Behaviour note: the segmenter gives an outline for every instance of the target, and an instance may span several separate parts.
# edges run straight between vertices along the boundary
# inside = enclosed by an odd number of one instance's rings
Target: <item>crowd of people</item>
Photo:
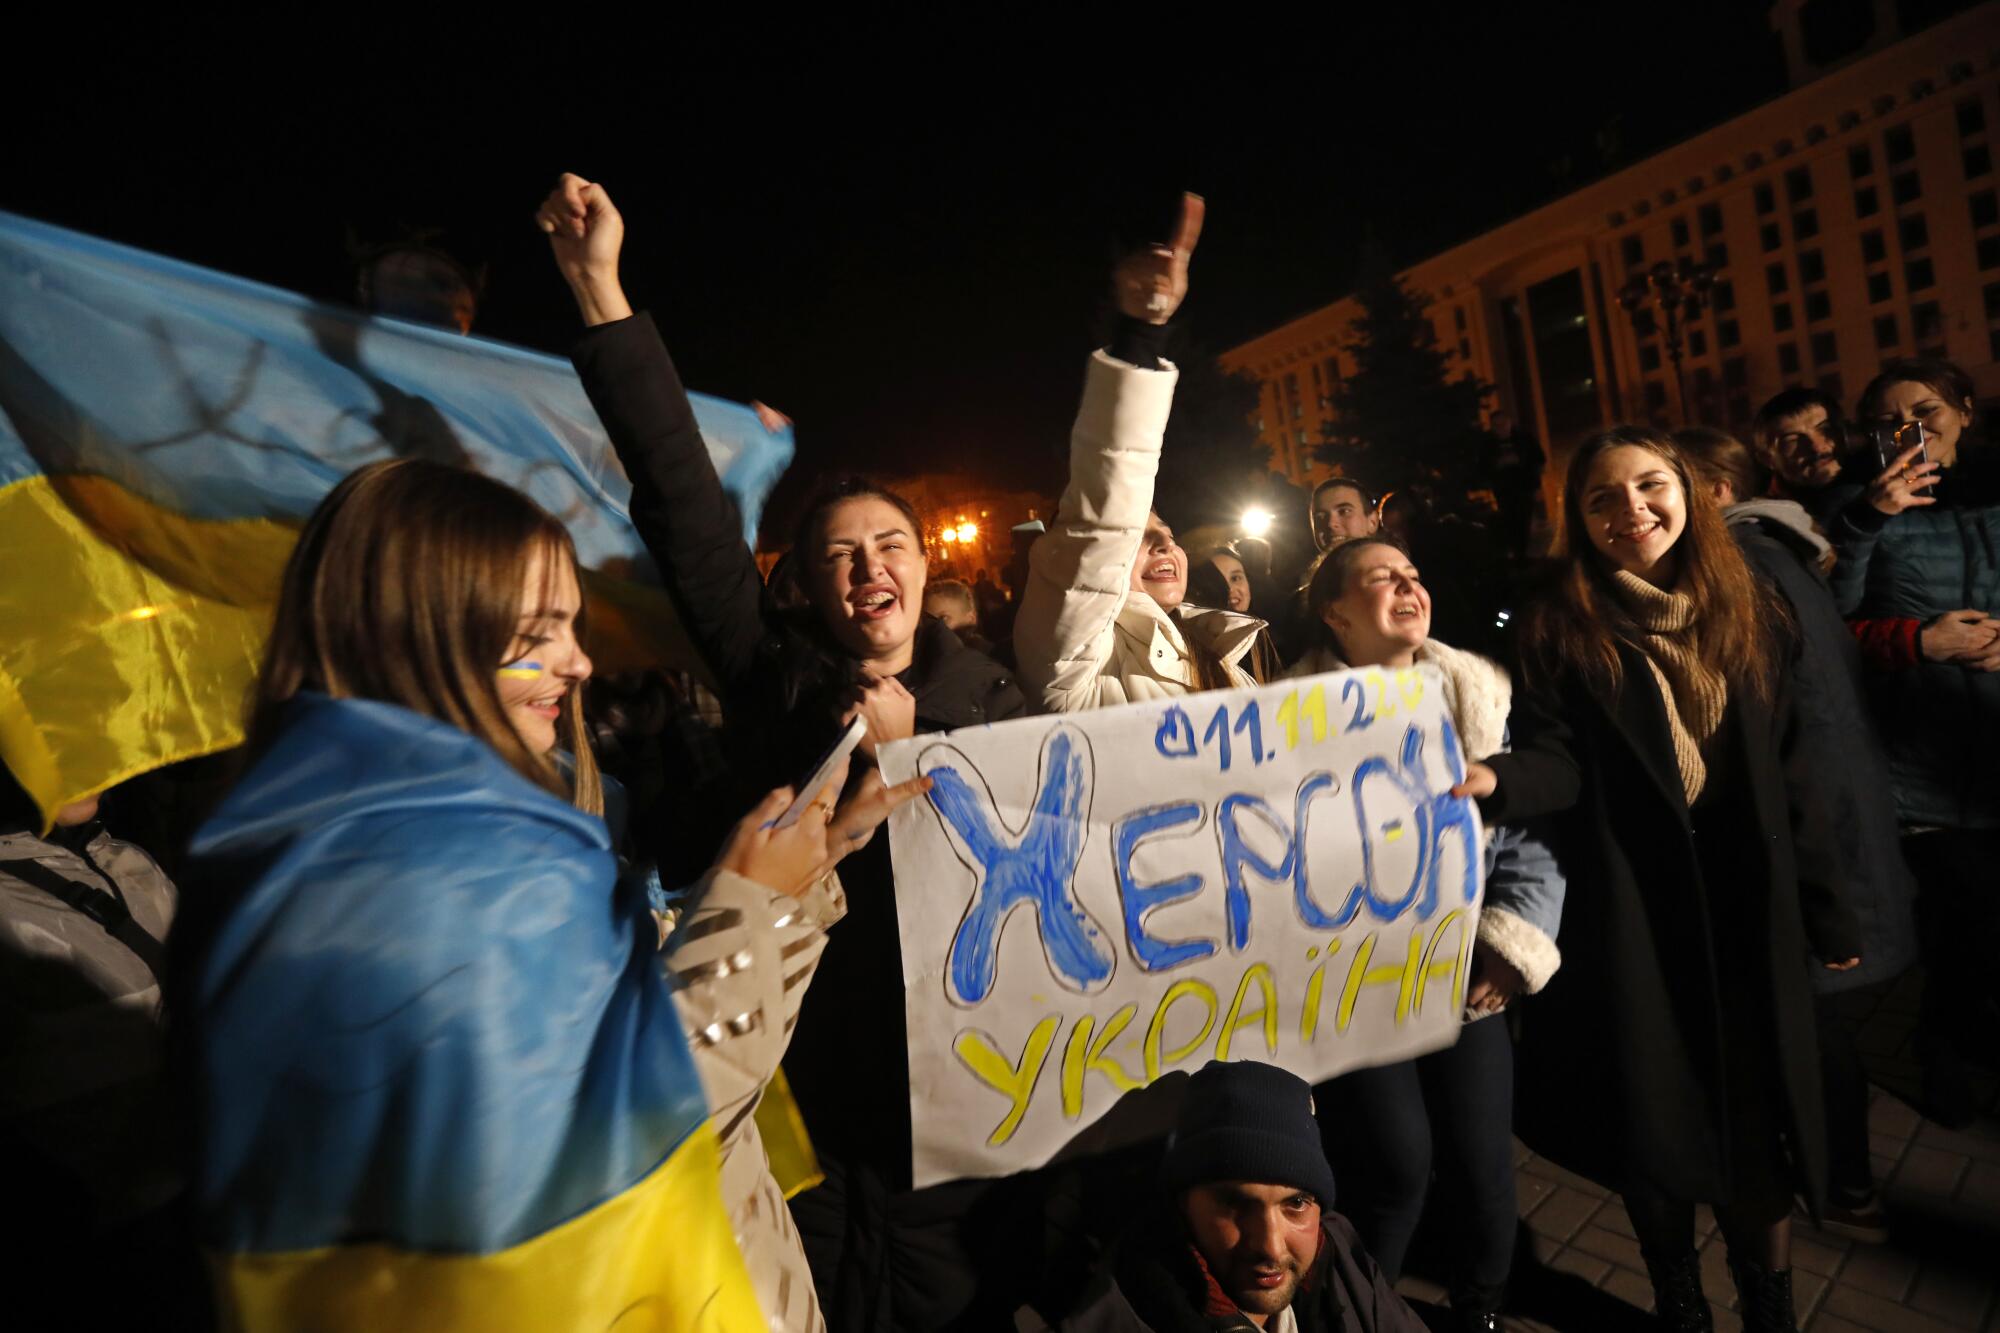
[[[578,1328],[658,1307],[660,1274],[733,1244],[771,1330],[1420,1330],[1396,1285],[1431,1206],[1456,1329],[1498,1328],[1515,1254],[1514,1138],[1621,1194],[1667,1329],[1711,1327],[1694,1245],[1697,1204],[1716,1213],[1747,1330],[1794,1329],[1789,1232],[1794,1216],[1882,1241],[1851,997],[1923,962],[1924,1112],[1950,1126],[1974,1114],[1966,1062],[1994,1062],[2000,1012],[1975,960],[2000,923],[1990,877],[2000,836],[2000,453],[1980,442],[1967,376],[1937,360],[1890,362],[1848,414],[1818,389],[1779,393],[1740,440],[1719,431],[1613,426],[1569,454],[1553,546],[1512,615],[1512,665],[1433,635],[1433,623],[1497,625],[1486,584],[1355,480],[1326,480],[1309,498],[1315,561],[1274,605],[1252,598],[1264,552],[1237,545],[1189,558],[1153,497],[1177,372],[1159,353],[1186,290],[1204,206],[1188,196],[1176,235],[1114,270],[1115,335],[1088,360],[1061,502],[1002,592],[928,576],[923,523],[902,496],[859,477],[824,478],[767,582],[708,454],[660,327],[622,289],[623,221],[604,186],[565,175],[535,215],[582,318],[571,359],[633,487],[630,513],[708,675],[592,682],[586,603],[569,534],[517,490],[456,466],[408,459],[363,467],[321,502],[289,560],[238,766],[168,877],[145,851],[104,831],[96,800],[0,826],[9,1143],[57,1250],[115,1251],[125,1280],[81,1297],[149,1326],[412,1327],[448,1324],[454,1295],[366,1255],[368,1244],[518,1246],[639,1185],[663,1160],[657,1100],[671,1050],[690,1051],[714,1129],[724,1237],[634,1225],[602,1264],[480,1300],[541,1302]],[[1444,1051],[1308,1086],[1279,1068],[1242,1060],[1194,1072],[1166,1141],[1009,1177],[914,1188],[897,885],[881,823],[929,781],[884,785],[877,747],[913,735],[1355,668],[1435,668],[1486,825],[1485,889],[1460,1035]],[[752,1114],[782,1062],[824,1179],[786,1200]],[[1496,419],[1499,527],[1524,552],[1542,472],[1541,447]],[[194,1248],[292,1255],[359,1245],[282,1298],[254,1264],[199,1269]],[[857,755],[813,792],[790,787],[857,717]],[[705,699],[718,725],[666,736]],[[684,893],[648,894],[649,862]]]

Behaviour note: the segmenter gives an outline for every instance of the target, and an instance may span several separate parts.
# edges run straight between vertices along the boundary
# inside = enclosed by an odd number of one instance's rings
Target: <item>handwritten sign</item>
[[[1465,762],[1434,670],[1340,672],[1286,683],[915,737],[883,749],[882,766],[891,782],[926,773],[934,780],[928,800],[898,810],[890,828],[906,985],[916,1185],[1041,1166],[1133,1091],[1216,1058],[1266,1060],[1316,1082],[1356,1067],[1393,1062],[1450,1044],[1457,1034],[1482,891],[1483,835],[1473,803],[1448,795]]]

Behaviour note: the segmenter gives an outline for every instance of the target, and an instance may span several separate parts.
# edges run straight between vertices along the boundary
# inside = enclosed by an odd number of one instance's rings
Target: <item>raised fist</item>
[[[1177,310],[1187,295],[1189,262],[1199,238],[1206,210],[1203,197],[1185,192],[1175,233],[1170,242],[1131,254],[1116,267],[1113,277],[1115,296],[1121,314],[1155,325],[1165,324]]]
[[[535,214],[536,225],[548,236],[556,261],[564,276],[573,283],[583,278],[615,276],[624,232],[623,219],[602,186],[571,173],[564,173]]]

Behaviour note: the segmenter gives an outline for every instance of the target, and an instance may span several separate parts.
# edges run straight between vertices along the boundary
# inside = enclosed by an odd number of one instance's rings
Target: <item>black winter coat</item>
[[[573,348],[572,361],[633,485],[631,514],[690,638],[710,668],[728,720],[725,743],[735,779],[715,823],[717,840],[769,788],[801,780],[838,733],[846,693],[859,679],[858,665],[834,649],[812,620],[776,609],[742,535],[741,516],[716,474],[677,372],[649,314],[591,328]],[[886,837],[878,837],[840,869],[849,904],[847,917],[831,932],[784,1064],[815,1144],[826,1152],[873,1162],[886,1180],[908,1182],[910,1167],[909,1086],[899,935]],[[939,620],[921,621],[913,665],[897,679],[916,697],[916,729],[921,733],[1002,720],[1024,713],[1025,703],[1009,672],[966,646]]]
[[[1800,744],[1806,751],[1805,766],[1824,805],[1832,854],[1844,868],[1842,890],[1861,932],[1861,965],[1843,972],[1810,968],[1816,990],[1831,994],[1899,976],[1916,958],[1915,884],[1902,854],[1893,789],[1865,700],[1860,650],[1815,563],[1820,547],[1778,517],[1729,512],[1730,531],[1754,569],[1777,589],[1792,609],[1801,647],[1793,680]]]
[[[1725,884],[1704,882],[1691,817],[1676,766],[1664,703],[1649,667],[1637,649],[1622,647],[1622,689],[1607,703],[1573,677],[1515,696],[1511,724],[1515,749],[1488,760],[1500,781],[1482,811],[1494,823],[1563,812],[1560,833],[1570,885],[1563,921],[1564,965],[1524,1018],[1517,1128],[1536,1151],[1615,1188],[1637,1180],[1684,1200],[1729,1200],[1736,1194],[1728,1147],[1733,1114],[1725,1083],[1725,1040],[1752,1043],[1778,1085],[1778,1119],[1789,1135],[1803,1189],[1815,1206],[1823,1196],[1827,1153],[1807,956],[1843,960],[1860,952],[1859,931],[1834,892],[1821,812],[1805,795],[1788,686],[1767,706],[1733,685],[1712,767],[1736,774],[1732,800],[1701,806],[1701,818],[1722,820],[1741,873]],[[1732,950],[1745,974],[1724,978],[1710,921],[1714,913],[1747,924]]]

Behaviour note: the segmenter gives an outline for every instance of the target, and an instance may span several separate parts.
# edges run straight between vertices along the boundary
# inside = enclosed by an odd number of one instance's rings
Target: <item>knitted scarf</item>
[[[1664,591],[1621,569],[1613,573],[1612,584],[1616,596],[1642,633],[1641,647],[1664,701],[1676,762],[1688,804],[1692,806],[1705,786],[1708,767],[1703,753],[1720,726],[1728,700],[1726,678],[1698,658],[1690,631],[1695,611],[1692,597],[1683,591]]]

